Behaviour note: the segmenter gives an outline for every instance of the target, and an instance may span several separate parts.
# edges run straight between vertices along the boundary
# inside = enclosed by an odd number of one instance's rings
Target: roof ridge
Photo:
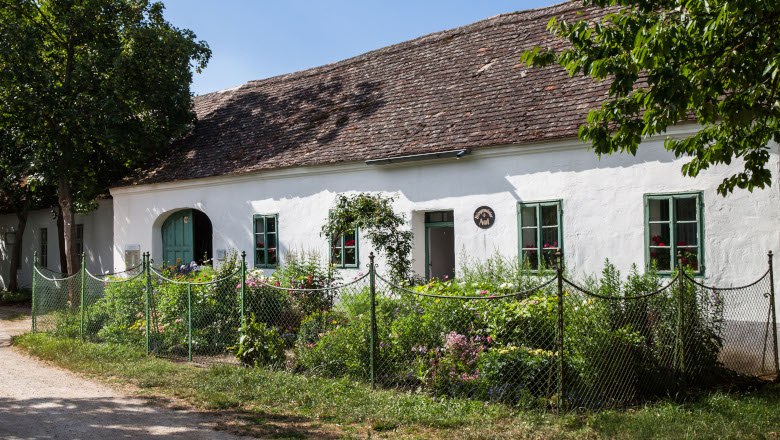
[[[435,32],[356,55],[352,57],[326,64],[288,73],[277,75],[263,79],[251,80],[239,86],[205,94],[197,97],[210,95],[216,93],[262,85],[268,85],[287,80],[303,78],[310,76],[319,75],[343,66],[350,65],[366,61],[378,55],[388,55],[424,44],[430,44],[449,38],[453,38],[473,31],[486,29],[497,26],[533,20],[537,20],[542,17],[577,9],[581,4],[574,0],[567,0],[561,3],[543,7],[500,14],[472,23],[453,28]],[[499,21],[499,19],[516,18],[513,20]]]

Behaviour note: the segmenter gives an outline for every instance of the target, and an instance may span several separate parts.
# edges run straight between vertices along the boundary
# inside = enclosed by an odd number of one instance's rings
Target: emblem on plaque
[[[495,222],[495,212],[490,207],[486,206],[482,206],[477,208],[474,214],[474,218],[475,224],[479,227],[483,229],[487,229],[491,227]]]

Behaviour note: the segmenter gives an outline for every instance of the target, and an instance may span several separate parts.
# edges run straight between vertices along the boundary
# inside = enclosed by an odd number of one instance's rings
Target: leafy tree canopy
[[[407,280],[411,274],[411,256],[413,235],[411,231],[403,229],[406,223],[404,216],[395,212],[392,206],[393,198],[375,194],[359,193],[351,196],[339,195],[334,206],[331,211],[328,222],[322,228],[323,235],[330,237],[339,237],[348,232],[358,229],[368,238],[377,250],[385,255],[392,275],[396,280]]]
[[[676,123],[693,120],[703,128],[688,138],[665,140],[665,147],[679,157],[687,156],[690,160],[682,168],[682,174],[693,177],[713,165],[731,163],[736,157],[744,161],[744,169],[722,180],[719,191],[723,196],[738,187],[750,190],[771,186],[771,173],[768,167],[771,140],[780,143],[780,32],[780,3],[776,0],[583,0],[584,6],[604,8],[595,20],[557,18],[550,21],[548,28],[553,34],[568,41],[570,45],[563,49],[537,48],[523,53],[523,61],[531,65],[560,64],[572,75],[581,74],[610,82],[609,97],[600,108],[590,112],[579,133],[581,140],[590,142],[598,155],[620,152],[636,153],[640,141],[645,137],[662,133]]]
[[[22,142],[35,147],[23,159],[27,172],[57,189],[57,195],[65,226],[65,246],[68,250],[68,267],[72,271],[75,258],[73,211],[88,211],[112,182],[165,149],[171,141],[185,133],[194,119],[190,89],[192,71],[204,68],[210,56],[210,49],[189,30],[176,28],[164,19],[162,3],[145,0],[0,0],[0,89],[0,128],[15,141],[0,144],[3,149]]]

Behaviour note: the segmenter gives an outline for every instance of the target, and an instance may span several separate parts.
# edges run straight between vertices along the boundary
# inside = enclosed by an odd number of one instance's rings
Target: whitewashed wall
[[[104,200],[99,203],[98,209],[87,215],[76,215],[76,224],[84,224],[84,240],[87,268],[94,273],[105,273],[111,271],[113,267],[113,209],[111,200]],[[37,210],[30,212],[27,223],[22,244],[23,248],[21,264],[18,281],[21,288],[29,288],[32,280],[32,263],[34,252],[40,252],[41,247],[40,238],[40,228],[47,228],[48,240],[48,268],[59,271],[59,248],[57,236],[57,226],[50,210]],[[5,232],[17,231],[18,223],[16,216],[12,214],[0,215],[0,289],[7,288],[10,265],[10,250],[4,240]]]
[[[252,218],[254,214],[278,214],[282,257],[288,251],[317,251],[325,260],[329,249],[319,231],[337,194],[373,190],[397,195],[396,209],[405,214],[415,235],[414,264],[417,273],[424,273],[423,211],[451,210],[455,211],[456,266],[461,266],[464,253],[481,260],[497,252],[513,258],[517,255],[517,203],[562,199],[565,254],[568,267],[579,273],[592,274],[601,270],[606,257],[626,272],[634,262],[644,267],[644,194],[701,190],[704,195],[705,259],[707,282],[730,285],[751,281],[766,271],[766,251],[780,249],[780,202],[777,146],[773,147],[771,168],[775,172],[773,188],[751,192],[740,190],[725,198],[715,192],[723,177],[739,169],[740,165],[713,167],[694,179],[681,176],[680,169],[685,160],[677,160],[662,148],[662,141],[649,141],[642,145],[636,158],[625,154],[599,158],[577,141],[569,141],[542,145],[498,147],[480,150],[464,158],[380,166],[361,163],[274,171],[247,176],[224,177],[112,189],[114,200],[114,262],[118,270],[124,268],[123,256],[126,246],[137,244],[159,261],[161,257],[160,225],[170,213],[183,208],[197,208],[208,215],[214,226],[213,248],[246,250],[249,264],[253,264]],[[485,231],[473,224],[473,210],[485,204],[495,209],[497,221],[493,227]],[[360,250],[360,270],[366,270],[370,248],[364,239]],[[687,127],[677,134],[691,131]]]

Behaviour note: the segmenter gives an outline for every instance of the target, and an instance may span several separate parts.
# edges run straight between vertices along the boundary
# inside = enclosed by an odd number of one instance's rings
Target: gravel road
[[[29,318],[8,320],[25,310],[0,306],[0,439],[7,439],[131,439],[164,438],[208,439],[235,439],[240,438],[227,433],[213,430],[214,420],[207,415],[191,411],[178,411],[151,406],[146,400],[127,396],[109,387],[86,380],[66,371],[48,366],[17,351],[10,346],[10,336],[28,331],[30,327]]]

